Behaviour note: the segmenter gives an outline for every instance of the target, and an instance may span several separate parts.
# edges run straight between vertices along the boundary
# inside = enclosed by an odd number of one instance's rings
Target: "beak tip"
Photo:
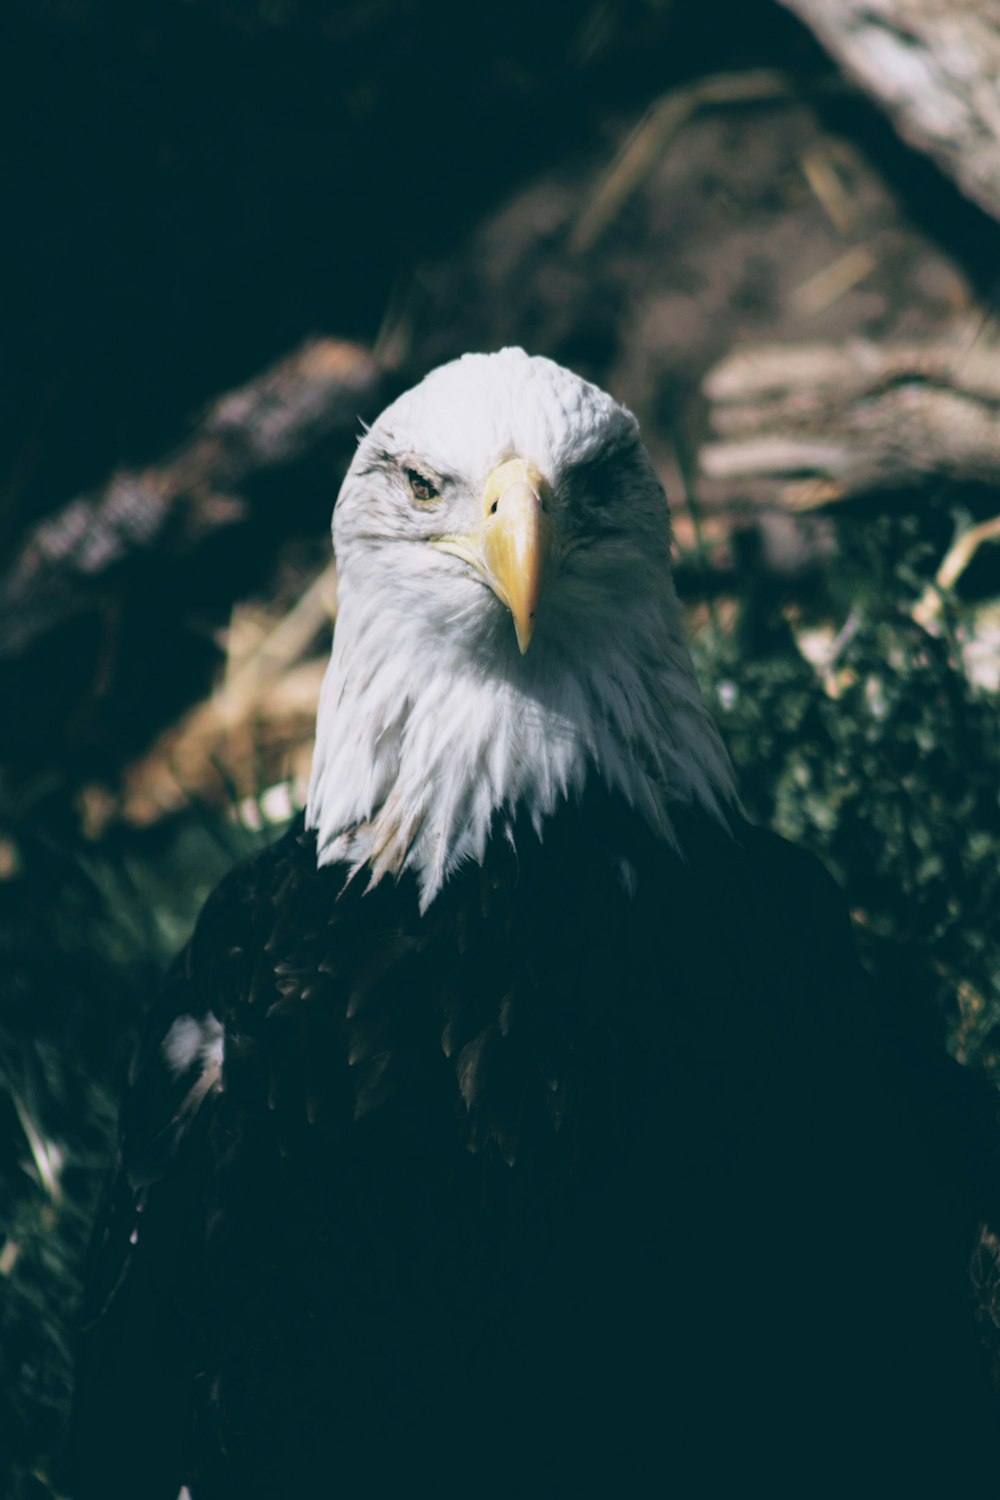
[[[534,619],[533,615],[523,623],[515,621],[515,630],[518,647],[522,657],[527,653],[534,630]]]

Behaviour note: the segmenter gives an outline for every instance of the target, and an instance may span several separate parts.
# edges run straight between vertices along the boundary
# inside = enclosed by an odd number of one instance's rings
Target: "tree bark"
[[[1000,0],[782,0],[813,32],[855,84],[878,101],[903,139],[932,157],[972,201],[996,219],[1000,219]]]
[[[709,374],[703,387],[710,403],[710,422],[719,439],[701,448],[700,463],[707,482],[705,498],[713,501],[770,500],[789,510],[804,511],[858,495],[895,490],[933,480],[1000,484],[1000,352],[981,339],[970,346],[957,339],[924,345],[880,346],[859,342],[841,345],[761,346],[732,354]]]

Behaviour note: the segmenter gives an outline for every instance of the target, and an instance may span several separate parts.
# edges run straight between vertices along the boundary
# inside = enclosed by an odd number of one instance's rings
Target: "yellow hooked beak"
[[[484,487],[480,530],[470,536],[441,538],[438,547],[471,563],[512,614],[520,654],[527,652],[534,630],[536,609],[552,551],[552,529],[547,512],[551,499],[551,489],[536,467],[517,457],[495,468]]]
[[[481,549],[487,572],[487,581],[512,614],[518,645],[522,655],[527,651],[534,629],[536,611],[550,550],[550,525],[545,510],[551,496],[545,480],[533,466],[520,459],[513,459],[501,465],[488,477],[484,492]]]

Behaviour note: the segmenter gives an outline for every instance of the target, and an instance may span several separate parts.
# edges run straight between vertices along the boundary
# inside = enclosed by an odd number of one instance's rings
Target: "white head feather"
[[[438,369],[388,408],[361,441],[336,505],[333,530],[338,566],[338,611],[334,647],[320,702],[306,823],[317,831],[320,864],[343,862],[376,882],[388,873],[415,872],[424,908],[461,861],[481,859],[496,818],[527,811],[538,831],[563,800],[580,795],[593,778],[622,795],[663,839],[672,840],[671,805],[695,803],[723,823],[736,803],[730,763],[698,690],[670,571],[670,527],[666,500],[631,413],[596,387],[546,359],[508,348],[494,355],[470,355]],[[434,538],[475,528],[487,475],[514,456],[530,461],[551,485],[554,526],[574,545],[542,594],[530,650],[520,654],[510,613],[469,564],[430,545]],[[441,495],[431,506],[415,504],[405,470],[431,475]]]

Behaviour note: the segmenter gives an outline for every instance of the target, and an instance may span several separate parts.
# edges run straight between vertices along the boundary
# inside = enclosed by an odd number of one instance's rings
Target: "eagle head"
[[[338,612],[333,653],[321,697],[307,820],[317,832],[320,863],[343,862],[375,883],[387,873],[415,872],[425,907],[461,861],[482,859],[492,830],[525,811],[542,837],[545,819],[595,777],[637,809],[661,837],[672,838],[670,804],[695,801],[720,820],[734,801],[730,765],[700,696],[685,640],[670,568],[671,533],[666,497],[630,412],[595,386],[547,359],[508,349],[468,356],[442,366],[393,403],[363,436],[335,506],[333,532],[338,569]]]

